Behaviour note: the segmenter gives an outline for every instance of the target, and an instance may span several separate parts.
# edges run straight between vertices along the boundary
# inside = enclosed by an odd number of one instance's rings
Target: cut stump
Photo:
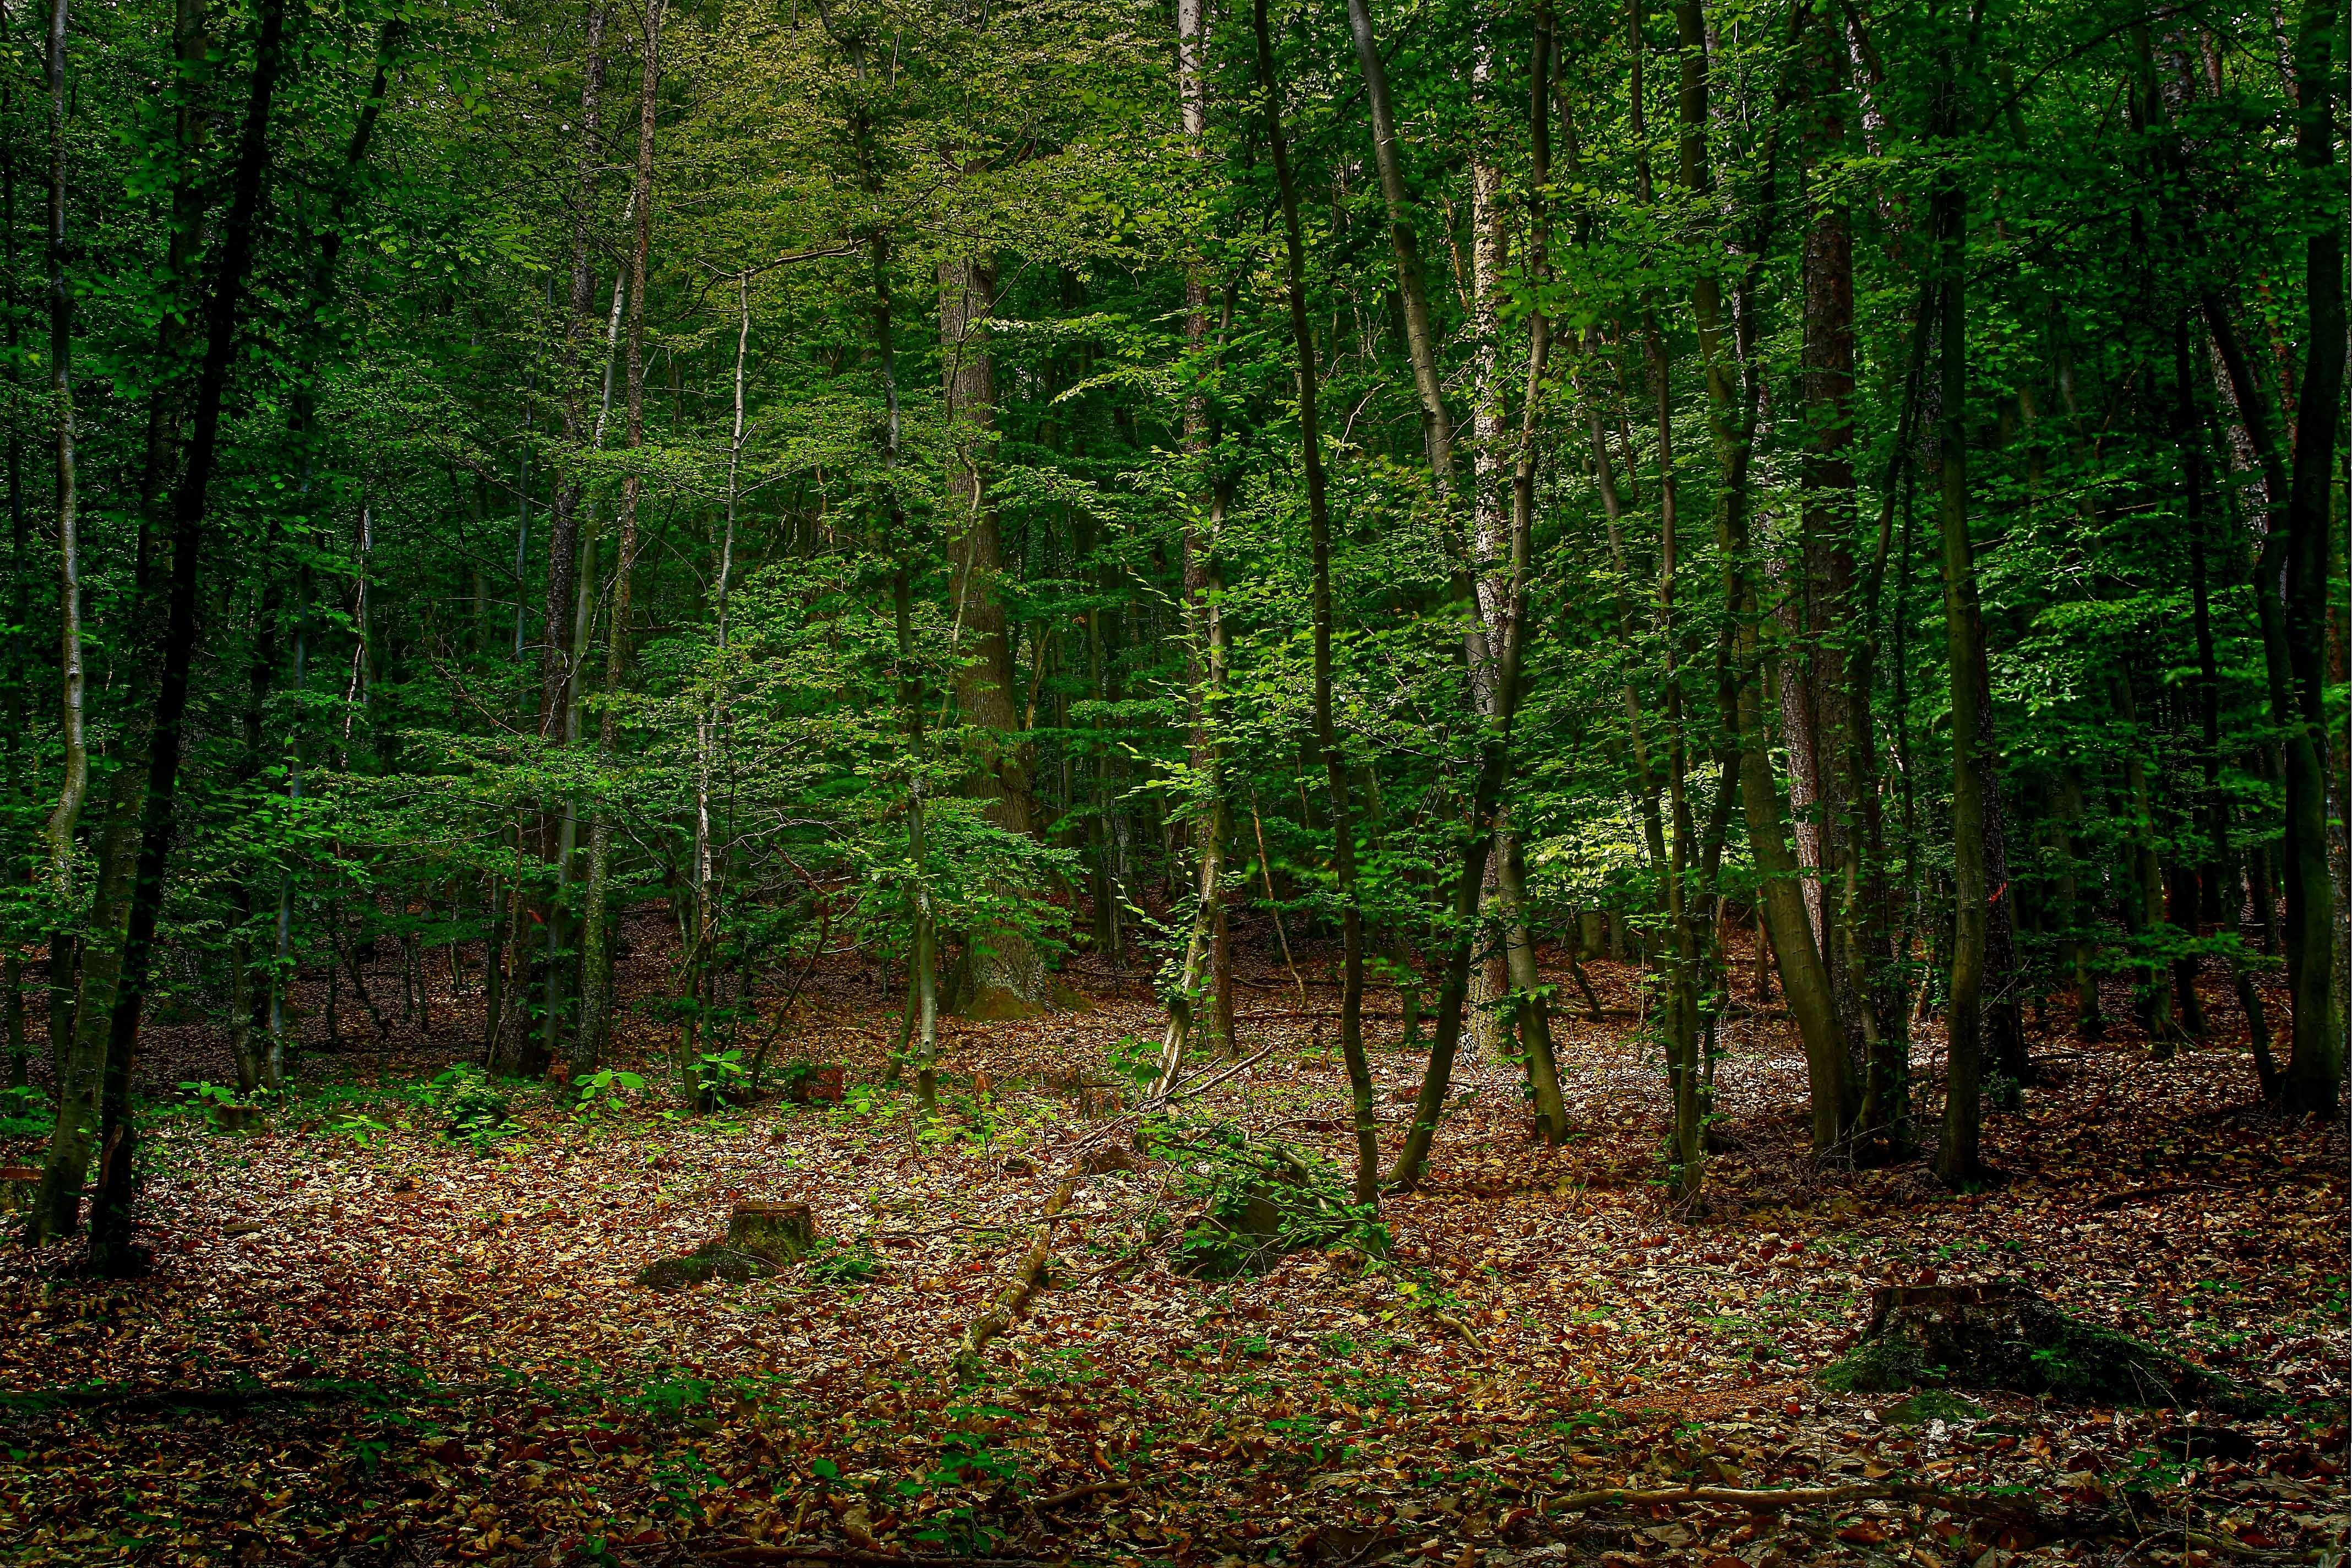
[[[798,1261],[815,1243],[814,1215],[806,1204],[791,1200],[771,1201],[746,1200],[734,1205],[725,1239],[709,1241],[683,1257],[659,1259],[637,1271],[636,1283],[655,1289],[674,1289],[718,1279],[740,1284],[769,1276],[781,1268]]]
[[[793,1200],[769,1201],[747,1200],[736,1203],[730,1214],[727,1236],[727,1247],[779,1266],[796,1261],[814,1245],[816,1235],[813,1213],[807,1204]]]
[[[38,1168],[26,1165],[0,1165],[0,1213],[14,1215],[32,1213],[43,1173]]]
[[[1861,1392],[1897,1392],[1927,1385],[2002,1388],[2077,1403],[2179,1407],[2196,1405],[2253,1413],[2274,1404],[2269,1396],[2130,1337],[2072,1318],[2023,1281],[2001,1281],[1979,1285],[1880,1288],[1873,1293],[1871,1316],[1854,1350],[1822,1374],[1831,1387]]]
[[[845,1098],[845,1067],[840,1064],[803,1064],[792,1074],[785,1093],[792,1103],[803,1106],[819,1105],[838,1106]]]

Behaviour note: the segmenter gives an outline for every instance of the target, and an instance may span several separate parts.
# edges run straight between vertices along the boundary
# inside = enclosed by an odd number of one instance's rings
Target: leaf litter
[[[1465,1059],[1427,1182],[1383,1203],[1376,1245],[1345,1224],[1234,1270],[1184,1268],[1217,1198],[1218,1140],[1342,1173],[1352,1157],[1343,1073],[1317,1016],[1243,1016],[1252,1066],[1175,1109],[1181,1122],[1130,1157],[1072,1163],[1088,1148],[1129,1148],[1126,1129],[1079,1118],[1069,1085],[1110,1083],[1159,1026],[1148,993],[1104,973],[1077,977],[1090,1007],[1022,1023],[947,1026],[944,1117],[926,1126],[886,1079],[895,1003],[853,970],[820,976],[794,1018],[793,1054],[847,1067],[840,1107],[766,1104],[679,1119],[646,1101],[577,1118],[568,1090],[512,1086],[486,1136],[455,1136],[428,1088],[457,1052],[416,1036],[310,1062],[324,1083],[246,1135],[168,1115],[153,1129],[145,1213],[157,1267],[135,1283],[83,1279],[15,1249],[0,1257],[0,1540],[11,1562],[637,1563],[952,1557],[1105,1563],[1778,1567],[1798,1562],[1983,1568],[2063,1562],[2342,1563],[2346,1510],[2346,1156],[2341,1132],[2256,1111],[2247,1056],[2223,1037],[2163,1063],[2132,1042],[2038,1041],[2043,1080],[1985,1132],[1999,1186],[1955,1197],[1916,1163],[1859,1172],[1817,1165],[1805,1149],[1802,1058],[1784,1018],[1754,1010],[1727,1022],[1706,1214],[1677,1217],[1663,1200],[1661,1075],[1634,1029],[1636,971],[1591,962],[1609,1016],[1555,1020],[1577,1134],[1557,1152],[1530,1142],[1513,1063]],[[2174,1407],[2082,1407],[1980,1387],[1843,1395],[1818,1379],[1851,1346],[1878,1285],[2028,1280],[2074,1317],[2147,1341],[2279,1400],[2259,1419]],[[808,1260],[742,1282],[646,1289],[638,1270],[719,1238],[738,1198],[806,1202],[823,1241]],[[951,1363],[965,1329],[1004,1291],[1064,1172],[1076,1170],[1038,1288],[962,1377]],[[1369,1031],[1391,1153],[1422,1067],[1376,1006]],[[636,1021],[621,1047],[657,1065],[666,1041]],[[191,1070],[163,1035],[148,1069],[166,1083]]]

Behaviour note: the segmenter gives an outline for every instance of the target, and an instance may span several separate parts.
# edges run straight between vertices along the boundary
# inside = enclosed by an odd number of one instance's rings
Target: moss
[[[1855,1393],[1895,1393],[1924,1387],[2000,1388],[2074,1404],[2166,1406],[2200,1405],[2255,1413],[2274,1407],[2276,1399],[2121,1333],[2073,1318],[2021,1283],[1882,1290],[1870,1327],[1854,1351],[1820,1374],[1826,1387]]]
[[[1898,1340],[1882,1339],[1865,1342],[1819,1374],[1821,1383],[1835,1391],[1859,1393],[1896,1393],[1945,1381],[1948,1369],[1931,1364],[1917,1348]]]
[[[1982,1407],[1944,1390],[1932,1388],[1920,1391],[1880,1413],[1880,1419],[1887,1425],[1909,1426],[1923,1426],[1933,1420],[1953,1421],[1974,1421],[1983,1418],[1987,1413]]]
[[[764,1259],[713,1241],[682,1257],[660,1259],[641,1268],[635,1277],[636,1284],[657,1289],[677,1289],[719,1279],[733,1283],[742,1283],[766,1277],[774,1270]]]

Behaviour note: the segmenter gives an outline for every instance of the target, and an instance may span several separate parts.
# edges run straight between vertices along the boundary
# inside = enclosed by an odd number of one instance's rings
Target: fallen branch
[[[1050,1257],[1054,1224],[1069,1202],[1080,1177],[1075,1165],[1062,1178],[1045,1206],[1041,1223],[1033,1229],[1031,1240],[1012,1281],[1000,1292],[992,1305],[968,1326],[952,1362],[959,1380],[967,1383],[977,1382],[985,1367],[980,1353],[992,1340],[1008,1331],[1042,1279]]]
[[[1477,1335],[1465,1322],[1451,1314],[1433,1314],[1432,1321],[1449,1330],[1465,1342],[1474,1352],[1484,1353],[1485,1348]]]
[[[1079,1140],[1076,1147],[1082,1149],[1100,1142],[1117,1132],[1132,1127],[1140,1118],[1158,1111],[1177,1101],[1192,1099],[1223,1084],[1271,1055],[1272,1047],[1264,1047],[1253,1056],[1227,1064],[1204,1079],[1195,1082],[1184,1079],[1165,1093],[1148,1099],[1139,1105],[1100,1124]]]

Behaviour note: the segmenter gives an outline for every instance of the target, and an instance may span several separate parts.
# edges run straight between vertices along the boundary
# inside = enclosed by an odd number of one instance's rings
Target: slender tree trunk
[[[996,283],[992,261],[960,255],[940,263],[940,312],[943,390],[950,444],[946,525],[950,533],[959,666],[954,680],[958,711],[973,743],[971,786],[997,827],[1027,837],[1034,832],[1029,747],[1020,729],[1010,636],[999,582],[1005,569],[995,510],[986,500],[986,477],[996,402],[993,363],[984,323],[993,305]],[[999,1019],[1031,1017],[1053,1005],[1053,978],[1034,947],[1018,930],[967,931],[964,952],[950,987],[951,1010],[968,1017]]]
[[[584,338],[595,315],[594,194],[604,159],[601,115],[607,67],[606,38],[613,7],[593,0],[588,10],[574,203],[570,308],[561,354],[560,379],[566,460],[556,476],[550,502],[537,739],[547,749],[563,745],[575,710],[586,648],[572,645],[565,630],[576,624],[579,564],[583,553],[580,512],[589,486],[582,456],[591,440],[582,356]],[[495,1055],[499,1067],[530,1078],[543,1073],[565,1014],[565,952],[569,947],[568,889],[577,822],[568,802],[562,807],[541,805],[537,846],[554,886],[553,896],[530,895],[543,936],[540,1029],[530,1030],[527,1007],[516,1007],[512,1032]],[[518,884],[516,898],[525,901],[525,889]]]
[[[1228,946],[1218,942],[1223,918],[1224,854],[1229,827],[1216,728],[1223,722],[1222,566],[1215,559],[1231,485],[1220,476],[1204,474],[1209,485],[1206,539],[1188,514],[1181,547],[1181,574],[1187,638],[1187,681],[1197,884],[1182,971],[1167,1002],[1168,1020],[1153,1092],[1165,1093],[1177,1080],[1206,985],[1229,996]],[[1182,132],[1189,153],[1197,163],[1205,153],[1206,93],[1202,70],[1210,25],[1204,0],[1178,0],[1179,96]],[[1197,375],[1206,373],[1208,288],[1203,266],[1197,257],[1187,259],[1186,344]],[[1196,390],[1186,400],[1183,431],[1184,449],[1193,463],[1206,465],[1214,434],[1207,397]],[[1213,1013],[1212,1030],[1221,1049],[1232,1053],[1226,1018]]]
[[[1265,0],[1252,0],[1258,79],[1265,100],[1265,131],[1285,225],[1286,299],[1299,400],[1301,457],[1307,479],[1312,560],[1315,726],[1329,788],[1333,860],[1341,920],[1343,959],[1341,1049],[1350,1086],[1357,1153],[1354,1199],[1368,1210],[1377,1205],[1379,1147],[1371,1080],[1361,1033],[1363,964],[1361,912],[1357,901],[1355,850],[1347,771],[1333,717],[1331,689],[1331,605],[1328,511],[1317,401],[1318,364],[1314,335],[1307,315],[1304,248],[1297,194],[1286,139]],[[1365,0],[1350,0],[1352,18]]]
[[[1801,668],[1805,724],[1789,724],[1792,744],[1802,734],[1817,783],[1812,838],[1819,874],[1816,924],[1842,1032],[1859,1046],[1867,1083],[1874,1082],[1879,1029],[1868,1001],[1865,886],[1864,816],[1874,807],[1868,690],[1855,689],[1850,676],[1856,570],[1850,542],[1855,521],[1853,270],[1850,215],[1825,166],[1844,154],[1847,51],[1833,11],[1820,14],[1806,26],[1801,44],[1809,82],[1807,123],[1801,143],[1807,223],[1803,252],[1802,391],[1806,448],[1801,462],[1802,576]]]
[[[1367,0],[1348,0],[1348,16],[1354,49],[1366,85],[1376,164],[1398,266],[1398,284],[1427,455],[1441,507],[1445,505],[1454,482],[1454,426],[1444,398],[1438,358],[1438,343],[1400,156],[1391,93]],[[1471,660],[1474,668],[1486,664],[1483,650]],[[1448,523],[1448,537],[1458,537]]]
[[[10,419],[6,437],[6,491],[11,542],[13,632],[7,645],[8,788],[12,805],[21,810],[27,805],[32,783],[27,771],[29,699],[34,672],[29,646],[31,610],[30,536],[23,479],[23,447],[20,422]],[[8,377],[12,396],[22,403],[23,377],[17,288],[16,145],[12,135],[0,140],[0,267],[5,267],[5,283],[0,283],[0,305],[6,316]],[[29,1065],[24,1028],[22,931],[10,932],[5,959],[9,1059],[8,1088],[24,1089],[29,1082]],[[0,89],[0,123],[15,128],[17,107],[14,78]]]
[[[643,65],[637,160],[630,205],[635,217],[629,275],[625,445],[634,452],[644,446],[645,321],[646,277],[650,255],[655,144],[660,76],[660,40],[667,0],[647,0],[643,19]],[[592,818],[587,886],[582,933],[583,1015],[574,1061],[575,1071],[593,1071],[609,1044],[613,1018],[612,910],[612,813],[599,808]],[[628,626],[643,477],[634,467],[625,479],[598,739],[599,765],[610,768],[617,750],[619,700],[628,659]],[[740,399],[739,361],[738,426],[733,451],[740,453]],[[730,526],[731,531],[733,499],[730,463]],[[748,295],[742,340],[748,341]]]
[[[1804,1042],[1811,1099],[1812,1144],[1818,1155],[1838,1147],[1852,1114],[1849,1051],[1836,1016],[1826,967],[1812,934],[1770,757],[1763,710],[1764,664],[1748,522],[1749,478],[1759,390],[1753,375],[1737,391],[1720,283],[1712,272],[1702,272],[1692,288],[1712,430],[1723,470],[1716,502],[1717,545],[1725,563],[1727,611],[1733,624],[1734,728],[1738,748],[1741,795],[1751,848],[1762,882],[1762,912],[1790,1008]],[[1713,189],[1706,143],[1708,94],[1703,25],[1697,0],[1677,0],[1675,13],[1680,50],[1680,173],[1685,189],[1702,199]]]
[[[1520,840],[1505,819],[1499,826],[1496,844],[1507,963],[1538,1130],[1548,1143],[1557,1146],[1570,1130],[1549,1025],[1549,1007],[1528,922],[1524,859]],[[1528,372],[1512,471],[1508,575],[1504,610],[1523,616],[1523,586],[1532,552],[1538,416],[1550,346],[1549,317],[1539,308],[1530,312]],[[1527,276],[1538,284],[1549,280],[1549,221],[1542,193],[1550,181],[1549,100],[1552,73],[1553,16],[1547,6],[1534,16],[1529,110],[1531,186]],[[1524,634],[1514,620],[1506,640],[1523,645]]]
[[[1983,992],[1988,904],[1984,811],[1994,762],[1984,724],[1986,666],[1983,630],[1968,520],[1967,416],[1965,195],[1955,175],[1947,174],[1933,196],[1941,256],[1939,500],[1953,734],[1954,920],[1950,954],[1947,1101],[1935,1168],[1941,1180],[1957,1188],[1979,1179]]]
[[[2315,226],[2306,242],[2307,338],[2285,518],[2284,602],[2274,610],[2263,604],[2274,722],[2285,732],[2285,941],[2293,1010],[2291,1051],[2282,1082],[2282,1102],[2294,1111],[2333,1117],[2342,1099],[2346,1059],[2343,1023],[2336,1015],[2337,951],[2336,890],[2328,862],[2328,784],[2322,758],[2328,723],[2324,693],[2333,491],[2346,360],[2345,245],[2340,224]],[[2340,14],[2334,0],[2315,0],[2305,8],[2297,52],[2299,163],[2335,181],[2334,101]],[[2268,602],[2273,577],[2264,574],[2257,591]]]
[[[200,558],[209,486],[216,456],[223,400],[246,279],[254,254],[268,150],[269,115],[280,62],[285,20],[284,0],[263,0],[249,100],[221,236],[222,257],[205,310],[205,350],[196,381],[189,447],[173,503],[173,550],[167,617],[149,735],[143,807],[101,871],[101,883],[124,883],[126,925],[120,947],[92,957],[107,973],[102,990],[85,986],[77,1023],[77,1047],[87,1077],[90,1065],[127,1084],[174,822],[183,726],[195,643]],[[37,1242],[57,1239],[74,1231],[95,1126],[94,1105],[61,1099],[59,1116],[27,1237]],[[128,1232],[137,1141],[126,1114],[108,1130],[93,1223],[95,1249],[102,1267],[125,1270],[134,1262]],[[127,1091],[110,1097],[127,1105]]]
[[[719,739],[725,723],[729,601],[734,560],[741,458],[745,439],[745,392],[751,317],[748,272],[739,276],[739,328],[725,511],[712,602],[714,640],[711,696],[698,713],[696,793],[692,860],[693,873],[692,926],[688,945],[689,975],[698,974],[711,963],[720,926],[713,800]],[[601,1045],[609,1041],[609,996],[604,1004]]]
[[[579,153],[575,186],[569,315],[562,352],[562,415],[566,445],[576,458],[556,479],[551,507],[548,549],[550,569],[544,601],[538,733],[542,743],[555,741],[563,721],[573,668],[560,632],[571,613],[578,549],[576,511],[586,484],[576,456],[588,443],[587,387],[580,369],[584,338],[595,318],[595,259],[593,247],[595,186],[605,158],[602,132],[602,100],[607,68],[605,42],[612,9],[601,0],[592,0],[587,15]]]
[[[1501,338],[1501,304],[1509,245],[1509,217],[1502,197],[1502,170],[1486,135],[1474,129],[1470,149],[1471,238],[1470,294],[1473,350],[1471,567],[1480,624],[1489,629],[1489,654],[1507,592],[1508,508],[1514,457],[1509,449]],[[1511,858],[1508,844],[1498,841],[1488,857],[1482,891],[1480,957],[1474,973],[1470,1022],[1476,1054],[1494,1058],[1504,1051],[1509,1032],[1505,1015],[1511,988],[1509,950],[1527,945],[1527,930],[1495,919],[1508,904],[1501,888],[1503,868]],[[1493,73],[1492,47],[1481,26],[1473,40],[1472,92],[1475,100],[1487,97]],[[1495,717],[1494,670],[1483,662],[1467,670],[1472,697],[1489,723]],[[1498,831],[1508,834],[1507,819],[1498,817]]]
[[[80,571],[74,388],[72,377],[73,307],[67,274],[66,194],[67,44],[68,0],[50,0],[46,56],[50,142],[47,226],[50,411],[54,427],[55,483],[59,574],[61,734],[65,756],[60,793],[47,826],[47,855],[54,889],[61,903],[69,898],[73,839],[90,782],[85,726],[85,672],[82,656]]]

